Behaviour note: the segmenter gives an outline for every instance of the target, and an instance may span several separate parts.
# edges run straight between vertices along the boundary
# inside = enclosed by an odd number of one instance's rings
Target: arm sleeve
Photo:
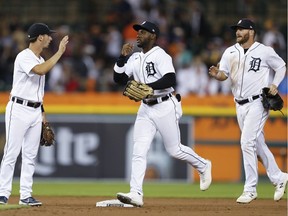
[[[126,64],[129,57],[128,56],[120,55],[117,60],[114,66],[114,72],[119,73],[124,73],[126,68],[125,67],[125,62]]]
[[[129,58],[131,56],[128,56],[120,55],[116,62],[114,66],[114,71],[113,78],[114,82],[120,85],[126,85],[129,79],[129,76],[125,73],[126,69],[126,65],[125,64]]]
[[[284,78],[286,71],[287,70],[286,65],[283,59],[277,54],[273,48],[270,48],[270,51],[268,52],[270,55],[268,63],[271,68],[275,71],[275,75],[272,83],[278,87],[281,82]]]
[[[33,56],[33,57],[29,54],[21,52],[16,58],[15,63],[17,62],[26,74],[31,77],[32,75],[33,77],[36,73],[35,74],[32,70],[36,65],[43,63],[44,61],[44,60],[41,56],[40,59],[40,63],[39,62],[36,57]]]
[[[123,72],[124,73],[118,73],[114,71],[114,75],[113,76],[114,82],[120,85],[126,85],[129,79],[129,78],[127,74]]]
[[[282,66],[282,67],[276,70],[275,71],[275,75],[272,83],[276,85],[278,87],[280,83],[281,83],[285,76],[287,68],[285,67],[287,66]]]
[[[229,49],[226,49],[221,58],[219,64],[219,71],[221,71],[228,79],[230,71],[229,70],[229,60],[228,62],[229,57],[227,55],[228,51],[227,50]]]
[[[146,84],[151,87],[155,90],[158,90],[167,88],[171,87],[175,87],[176,83],[176,76],[174,72],[170,72],[172,73],[167,73],[160,79],[154,82]]]
[[[123,67],[127,61],[127,60],[129,57],[128,56],[120,55],[117,60],[116,63],[117,66],[119,67]]]

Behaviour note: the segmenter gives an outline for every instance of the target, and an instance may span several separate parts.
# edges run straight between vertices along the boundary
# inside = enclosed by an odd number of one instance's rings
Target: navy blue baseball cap
[[[153,23],[148,21],[145,21],[141,24],[137,24],[133,25],[134,30],[139,31],[137,30],[143,29],[153,34],[156,34],[157,39],[158,38],[160,33],[160,31],[157,25]]]
[[[56,31],[49,29],[49,28],[46,24],[42,23],[35,23],[29,27],[28,32],[28,36],[29,40],[31,40],[39,36],[40,35],[45,35],[45,34],[49,35],[56,32]]]
[[[230,27],[231,29],[235,30],[239,27],[240,28],[246,29],[250,29],[256,31],[254,22],[251,20],[246,18],[242,18],[244,19],[239,20],[237,24]]]

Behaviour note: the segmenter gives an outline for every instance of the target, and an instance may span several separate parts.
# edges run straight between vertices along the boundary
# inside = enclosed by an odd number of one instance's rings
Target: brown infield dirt
[[[15,209],[3,210],[0,211],[0,216],[67,216],[93,216],[97,215],[106,216],[155,216],[153,215],[162,216],[215,216],[264,216],[287,216],[287,199],[276,202],[270,199],[259,199],[254,201],[249,204],[237,204],[235,199],[203,199],[181,198],[145,198],[143,207],[139,208],[107,207],[96,207],[96,202],[111,199],[115,199],[115,197],[50,197],[49,196],[36,197],[44,203],[41,207],[32,207]],[[9,204],[17,204],[19,197],[10,197]]]

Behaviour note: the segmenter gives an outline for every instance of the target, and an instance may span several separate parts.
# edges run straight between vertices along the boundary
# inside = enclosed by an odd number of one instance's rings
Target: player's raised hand
[[[218,67],[214,66],[211,66],[209,69],[209,75],[216,78],[217,75],[219,71]]]
[[[228,78],[224,73],[224,72],[219,70],[219,68],[220,64],[218,62],[217,66],[214,66],[214,65],[210,67],[208,71],[209,71],[209,75],[214,78],[218,80],[223,81],[227,79]]]
[[[68,44],[69,40],[69,36],[67,35],[65,36],[64,36],[60,42],[58,51],[62,54],[64,53],[66,49],[66,45]]]
[[[134,48],[134,45],[130,43],[125,43],[122,48],[121,52],[121,56],[122,55],[126,56],[132,53]]]

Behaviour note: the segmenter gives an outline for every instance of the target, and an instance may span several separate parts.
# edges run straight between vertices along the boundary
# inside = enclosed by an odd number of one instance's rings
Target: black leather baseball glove
[[[278,92],[276,95],[272,95],[268,93],[270,88],[266,87],[262,89],[262,103],[264,108],[268,110],[281,111],[282,107],[283,109],[283,104],[284,104],[283,100],[279,94]]]
[[[40,141],[40,145],[43,146],[50,146],[54,144],[55,140],[55,136],[54,132],[51,127],[49,122],[42,122],[42,128]]]

